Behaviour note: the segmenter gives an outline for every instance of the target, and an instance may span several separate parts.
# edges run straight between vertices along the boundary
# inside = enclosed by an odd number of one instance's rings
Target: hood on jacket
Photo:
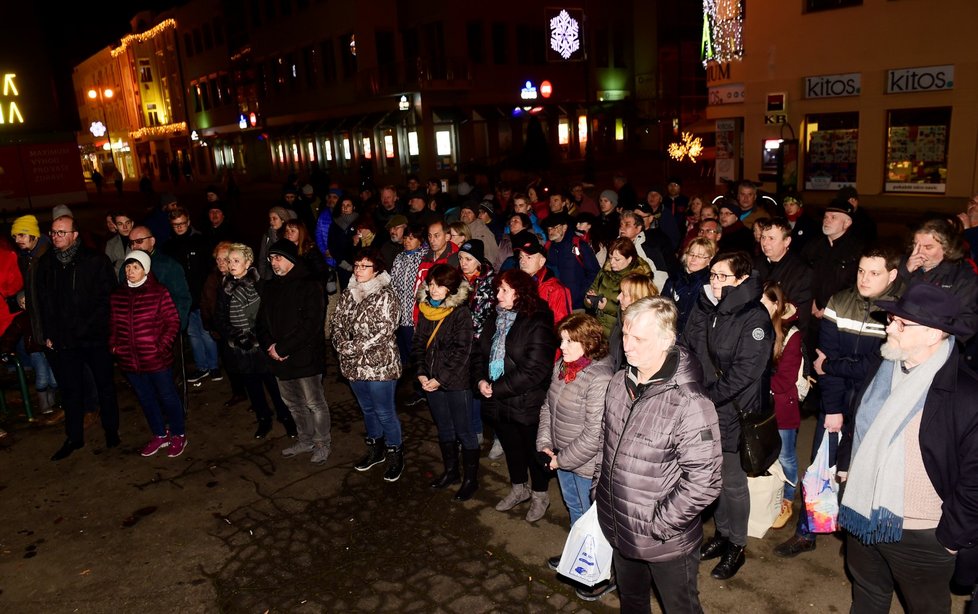
[[[457,291],[447,296],[442,306],[452,308],[466,304],[472,289],[471,285],[463,278],[462,282]],[[428,283],[422,283],[418,290],[415,298],[419,304],[425,301],[429,298]]]
[[[648,383],[652,387],[665,384],[674,385],[702,382],[703,378],[702,368],[699,360],[694,357],[685,347],[677,344],[668,351],[664,364]]]
[[[712,287],[708,284],[704,286],[704,293],[700,300],[707,300],[708,305],[703,305],[710,311],[726,314],[734,313],[750,302],[759,301],[762,293],[762,287],[760,276],[756,270],[752,270],[750,276],[738,286],[727,286],[722,289],[721,297],[718,301],[713,294]]]

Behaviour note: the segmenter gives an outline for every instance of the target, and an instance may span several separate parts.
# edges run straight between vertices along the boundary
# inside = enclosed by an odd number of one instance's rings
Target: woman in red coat
[[[111,295],[110,348],[118,360],[120,367],[135,391],[153,436],[141,451],[142,456],[151,456],[165,447],[169,457],[179,456],[185,448],[184,409],[172,375],[173,347],[179,328],[179,318],[173,301],[167,289],[150,274],[151,262],[149,254],[138,250],[128,253],[124,262],[126,282]]]

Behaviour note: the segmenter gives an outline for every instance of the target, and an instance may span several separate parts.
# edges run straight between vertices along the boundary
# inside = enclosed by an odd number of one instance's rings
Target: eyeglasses
[[[62,238],[69,235],[73,234],[78,231],[72,230],[51,230],[49,234],[53,237],[57,237]]]
[[[688,253],[686,254],[687,258],[693,258],[703,260],[710,260],[711,256],[703,254]]]
[[[923,326],[923,325],[906,321],[893,315],[888,313],[887,316],[887,320],[888,324],[895,324],[898,332],[903,332],[905,328]]]
[[[181,228],[188,227],[190,222],[186,221],[184,222],[171,222],[171,226],[175,228]]]
[[[702,228],[704,229],[699,229],[698,234],[716,234],[720,231],[718,229],[706,228]]]
[[[139,238],[131,238],[129,242],[135,245],[136,245],[140,244],[149,239],[153,238],[152,234],[150,236]]]
[[[365,270],[373,268],[375,266],[372,264],[354,264],[353,268],[356,270]]]
[[[716,280],[722,283],[726,281],[729,278],[733,278],[737,277],[733,274],[718,273],[711,271],[709,275],[711,280]]]

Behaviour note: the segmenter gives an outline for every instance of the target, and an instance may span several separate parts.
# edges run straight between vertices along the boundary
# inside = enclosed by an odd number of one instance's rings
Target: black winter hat
[[[270,246],[269,251],[269,256],[276,254],[281,256],[287,259],[294,264],[299,260],[297,246],[287,239],[280,239]]]

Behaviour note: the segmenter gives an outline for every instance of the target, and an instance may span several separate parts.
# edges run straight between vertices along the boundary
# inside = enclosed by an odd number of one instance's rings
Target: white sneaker
[[[325,464],[330,454],[330,448],[325,446],[317,446],[314,450],[310,460],[311,463],[319,465]]]
[[[504,452],[500,442],[497,437],[494,441],[490,451],[487,457],[492,460],[496,460],[504,456]]]

